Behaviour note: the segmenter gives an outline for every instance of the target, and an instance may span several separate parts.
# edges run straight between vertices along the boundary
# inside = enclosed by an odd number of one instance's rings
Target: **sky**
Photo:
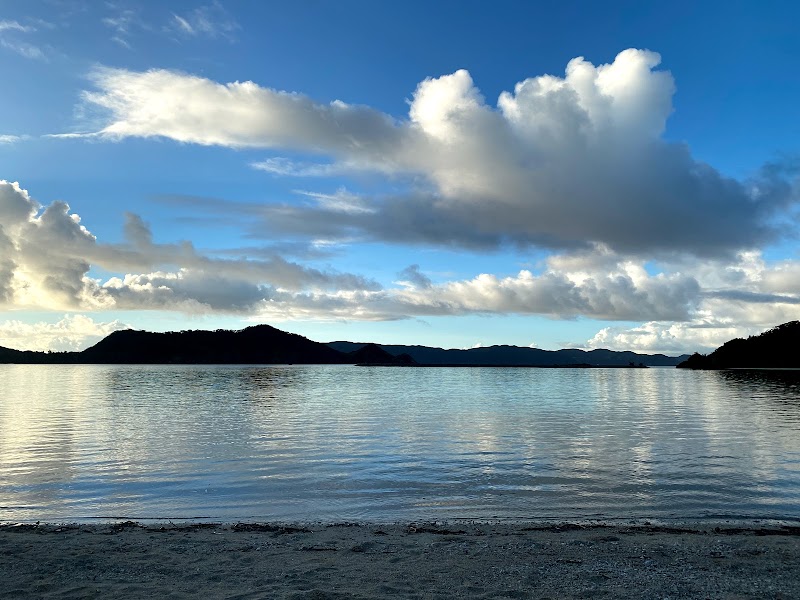
[[[674,355],[712,350],[733,337],[751,335],[800,316],[800,256],[798,250],[800,183],[800,36],[795,35],[800,6],[792,2],[591,2],[275,0],[271,1],[0,0],[0,331],[0,347],[57,351],[83,349],[115,330],[238,329],[263,322],[323,342],[339,340],[461,348],[506,344],[544,348],[605,348]]]

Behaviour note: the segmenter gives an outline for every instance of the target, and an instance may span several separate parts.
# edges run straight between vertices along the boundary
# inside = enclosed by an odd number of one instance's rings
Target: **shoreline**
[[[624,598],[658,597],[681,598],[800,597],[800,526],[762,522],[738,523],[573,523],[563,522],[493,523],[454,521],[383,524],[363,523],[237,523],[181,522],[139,523],[132,521],[72,524],[0,524],[0,596],[17,598],[158,597],[342,599],[346,598],[576,598],[603,595]]]

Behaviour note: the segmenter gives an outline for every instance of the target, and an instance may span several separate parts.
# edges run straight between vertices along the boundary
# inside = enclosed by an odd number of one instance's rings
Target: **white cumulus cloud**
[[[128,328],[128,326],[118,321],[106,322],[99,322],[85,315],[66,315],[58,321],[53,323],[42,321],[31,323],[14,320],[0,321],[0,346],[22,350],[49,351],[78,351],[94,344],[114,331]]]
[[[466,70],[422,81],[414,92],[406,119],[398,119],[374,109],[338,101],[322,103],[298,93],[270,89],[249,81],[223,84],[189,74],[164,70],[140,72],[100,67],[93,74],[94,89],[84,93],[84,101],[105,111],[105,126],[91,135],[108,138],[163,137],[187,143],[301,151],[328,161],[307,166],[272,158],[254,166],[277,175],[322,175],[327,170],[365,170],[412,178],[414,186],[393,195],[362,198],[372,210],[345,214],[325,206],[265,207],[262,229],[265,236],[279,231],[329,239],[354,237],[395,243],[486,248],[508,245],[569,249],[602,244],[618,252],[640,255],[686,253],[704,256],[731,256],[740,250],[756,248],[782,234],[774,219],[797,202],[796,173],[770,165],[746,182],[729,178],[692,157],[686,145],[666,142],[661,136],[671,111],[675,84],[669,71],[659,70],[660,55],[646,50],[629,49],[620,53],[611,64],[594,65],[583,57],[570,61],[563,76],[544,75],[527,78],[499,96],[494,107],[487,102]]]

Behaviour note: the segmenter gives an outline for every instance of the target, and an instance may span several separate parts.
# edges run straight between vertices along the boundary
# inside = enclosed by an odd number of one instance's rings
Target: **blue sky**
[[[726,340],[800,317],[800,265],[796,251],[800,85],[795,61],[800,45],[793,28],[800,11],[790,2],[745,3],[309,2],[92,2],[77,0],[27,0],[0,5],[0,181],[0,345],[21,348],[80,349],[116,329],[238,328],[264,322],[322,341],[337,339],[459,347],[507,343],[543,347],[602,347],[674,354],[712,349]]]

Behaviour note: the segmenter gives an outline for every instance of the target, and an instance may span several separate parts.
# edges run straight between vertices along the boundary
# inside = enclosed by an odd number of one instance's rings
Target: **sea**
[[[75,522],[121,519],[308,522],[519,521],[582,521],[800,520],[800,374],[796,371],[693,371],[673,369],[415,368],[297,365],[276,366],[0,365],[0,522]]]

